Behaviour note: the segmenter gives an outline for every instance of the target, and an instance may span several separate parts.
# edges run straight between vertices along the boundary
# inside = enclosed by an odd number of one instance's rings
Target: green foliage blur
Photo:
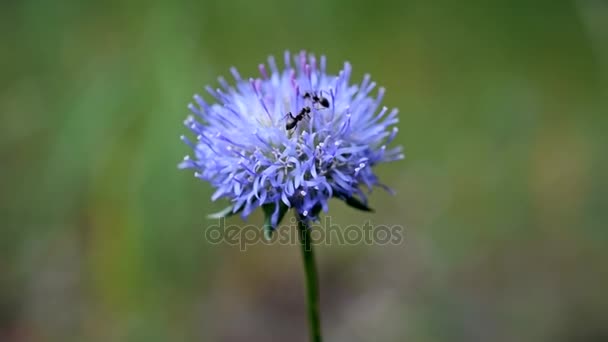
[[[243,252],[233,246],[209,244],[205,238],[206,215],[226,205],[210,202],[211,188],[175,166],[189,150],[179,139],[192,95],[236,65],[243,75],[257,75],[257,64],[274,54],[303,49],[327,55],[329,69],[336,73],[345,59],[353,64],[355,80],[367,72],[388,91],[384,104],[401,109],[398,142],[405,146],[406,160],[378,168],[382,180],[397,191],[396,197],[379,190],[370,198],[375,214],[358,213],[338,202],[330,203],[333,224],[399,224],[406,228],[403,245],[318,246],[323,328],[327,341],[598,341],[608,339],[606,316],[608,308],[607,158],[608,2],[597,0],[565,1],[365,1],[361,0],[257,1],[6,1],[0,3],[0,323],[0,341],[305,341],[307,337],[302,266],[297,246],[256,245]],[[247,223],[262,224],[258,212]]]

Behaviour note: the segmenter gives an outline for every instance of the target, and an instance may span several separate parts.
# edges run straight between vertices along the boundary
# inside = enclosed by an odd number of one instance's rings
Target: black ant
[[[286,130],[290,130],[296,127],[298,122],[299,122],[309,115],[311,111],[310,107],[304,107],[299,113],[299,114],[294,117],[291,112],[288,112],[286,116],[290,116],[289,117],[286,124]]]
[[[312,99],[312,102],[320,104],[322,107],[327,108],[330,106],[329,100],[326,98],[322,96],[318,96],[317,93],[313,92],[312,93],[306,92],[303,96],[304,99]]]

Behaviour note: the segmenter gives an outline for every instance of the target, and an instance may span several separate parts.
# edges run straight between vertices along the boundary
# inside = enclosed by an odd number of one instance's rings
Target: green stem
[[[307,296],[307,306],[309,323],[310,339],[313,342],[322,342],[320,324],[319,305],[318,280],[311,240],[310,230],[307,226],[306,223],[298,219],[298,234],[300,242],[304,266],[305,272]]]

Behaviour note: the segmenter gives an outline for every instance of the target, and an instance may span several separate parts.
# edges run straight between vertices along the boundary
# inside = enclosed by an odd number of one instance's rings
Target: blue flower
[[[301,52],[292,59],[287,51],[284,56],[284,68],[280,69],[272,56],[268,58],[268,65],[259,64],[260,78],[242,79],[235,67],[230,70],[236,82],[233,86],[222,77],[218,78],[221,88],[215,90],[207,85],[206,90],[217,101],[211,105],[199,95],[194,96],[195,103],[188,106],[193,114],[185,120],[185,125],[193,132],[194,140],[182,135],[182,140],[192,148],[193,154],[185,157],[178,167],[193,169],[195,177],[207,181],[216,189],[211,199],[228,198],[232,203],[230,213],[240,212],[244,219],[258,207],[263,207],[272,227],[276,226],[287,208],[293,208],[301,219],[314,220],[321,209],[327,212],[328,202],[332,197],[341,199],[360,209],[368,209],[365,188],[369,193],[374,185],[391,190],[380,183],[372,168],[377,164],[402,159],[401,147],[388,147],[397,134],[397,109],[389,110],[381,105],[385,90],[381,87],[374,98],[370,94],[377,84],[366,74],[360,84],[351,84],[351,65],[347,62],[337,75],[326,74],[326,56],[317,57]]]

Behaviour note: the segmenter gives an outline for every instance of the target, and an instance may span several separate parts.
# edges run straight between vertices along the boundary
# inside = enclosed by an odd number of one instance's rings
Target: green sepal
[[[208,220],[209,219],[217,219],[230,217],[239,213],[242,211],[243,207],[242,205],[240,209],[237,209],[239,210],[233,212],[234,207],[235,206],[231,205],[218,212],[207,215]]]
[[[275,210],[275,203],[267,203],[262,206],[263,211],[265,216],[263,228],[264,232],[264,236],[267,241],[271,239],[273,231],[277,227],[273,227],[271,222],[272,216]],[[279,202],[279,211],[278,215],[277,224],[278,226],[289,209],[283,202]]]
[[[371,212],[375,211],[357,198],[353,196],[350,197],[342,198],[347,205],[355,209],[356,209],[367,212]]]

